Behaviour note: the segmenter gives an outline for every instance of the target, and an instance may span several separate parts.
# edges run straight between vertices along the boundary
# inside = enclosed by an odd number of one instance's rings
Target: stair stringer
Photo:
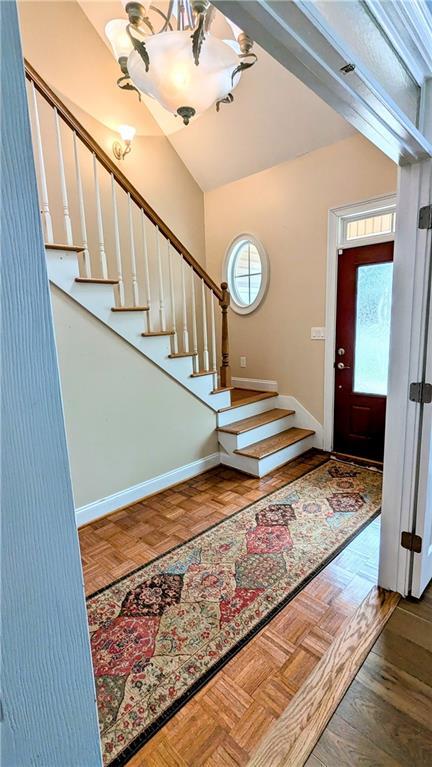
[[[214,384],[213,374],[197,377],[191,377],[193,372],[192,357],[177,358],[173,359],[169,357],[171,351],[170,336],[156,336],[144,338],[141,334],[145,329],[145,313],[117,313],[110,310],[114,304],[114,293],[115,285],[77,283],[75,279],[79,275],[77,254],[71,251],[53,250],[46,248],[48,275],[51,283],[64,292],[155,364],[214,411],[230,406],[230,391],[211,394]]]

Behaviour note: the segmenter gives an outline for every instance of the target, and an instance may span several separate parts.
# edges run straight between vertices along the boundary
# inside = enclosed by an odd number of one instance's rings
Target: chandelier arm
[[[234,101],[234,97],[232,93],[228,93],[225,97],[220,99],[216,101],[216,111],[219,112],[221,104],[230,104]]]
[[[159,8],[153,4],[149,6],[149,10],[153,11],[161,16],[165,23],[158,32],[155,32],[153,28],[153,34],[159,34],[167,31],[167,29],[173,32],[173,28],[171,23],[171,19],[173,11],[174,2],[171,0],[170,1],[166,14]]]
[[[134,50],[138,52],[145,65],[146,72],[148,72],[150,63],[149,56],[144,41],[140,41],[131,34],[131,24],[128,24],[126,28],[127,33],[133,45]],[[140,32],[140,30],[133,27],[136,31]]]
[[[251,52],[247,53],[238,55],[240,59],[245,58],[252,58],[252,61],[241,61],[238,66],[234,69],[232,73],[231,78],[232,85],[234,85],[234,79],[236,75],[242,72],[251,67],[257,62],[257,58],[256,54]]]
[[[205,20],[205,31],[208,32],[214,19],[216,11],[215,7],[212,5],[210,5],[206,13]]]
[[[141,101],[141,94],[139,90],[130,82],[125,82],[122,85],[123,81],[127,81],[131,80],[129,74],[125,74],[117,80],[117,84],[120,89],[124,89],[134,91],[137,93],[140,103]]]

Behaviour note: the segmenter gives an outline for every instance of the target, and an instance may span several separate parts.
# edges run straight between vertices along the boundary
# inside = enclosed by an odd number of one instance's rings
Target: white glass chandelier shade
[[[139,54],[134,50],[130,53],[127,66],[132,81],[139,90],[156,99],[169,111],[175,114],[180,107],[192,107],[198,115],[203,112],[218,100],[223,98],[235,88],[240,78],[239,72],[232,83],[232,75],[239,63],[238,55],[226,42],[207,33],[200,52],[199,67],[195,64],[192,51],[190,30],[168,32],[146,38],[146,46],[150,61],[148,73]]]
[[[129,23],[128,20],[122,19],[113,19],[106,24],[105,29],[105,34],[111,45],[115,57],[117,61],[122,58],[127,58],[133,49],[133,45],[127,32],[126,29]]]

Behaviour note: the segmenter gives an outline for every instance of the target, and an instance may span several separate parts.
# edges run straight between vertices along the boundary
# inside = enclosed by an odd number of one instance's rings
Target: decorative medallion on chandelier
[[[207,0],[170,0],[166,12],[156,5],[121,0],[129,19],[113,19],[106,25],[105,32],[123,74],[116,83],[123,89],[136,91],[141,100],[141,92],[157,100],[166,110],[181,117],[187,126],[191,118],[202,113],[215,103],[217,112],[222,103],[231,103],[234,99],[232,92],[238,84],[242,73],[256,62],[257,56],[252,52],[253,40],[227,18],[236,39],[220,39],[210,32],[215,10]],[[155,24],[160,18],[160,28],[156,29]]]

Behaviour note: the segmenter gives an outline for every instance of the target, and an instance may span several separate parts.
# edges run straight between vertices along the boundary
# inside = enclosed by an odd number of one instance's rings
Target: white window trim
[[[264,247],[260,240],[250,233],[242,233],[232,240],[226,251],[223,269],[223,279],[227,282],[231,298],[230,307],[237,313],[241,315],[246,315],[252,313],[258,308],[265,296],[268,286],[270,269],[268,256]],[[260,256],[262,268],[262,275],[261,286],[255,299],[249,306],[242,306],[236,302],[234,292],[232,289],[232,268],[233,256],[236,246],[244,240],[251,242],[256,248]]]
[[[364,245],[390,241],[395,239],[394,232],[383,235],[376,235],[348,241],[344,240],[344,223],[354,218],[363,217],[371,213],[378,215],[396,209],[396,194],[369,199],[358,203],[337,208],[329,211],[328,222],[328,242],[326,288],[326,326],[324,376],[324,413],[323,436],[323,449],[330,452],[333,448],[334,412],[334,396],[335,374],[334,367],[336,340],[337,279],[338,255],[339,249],[345,248],[359,247]]]

